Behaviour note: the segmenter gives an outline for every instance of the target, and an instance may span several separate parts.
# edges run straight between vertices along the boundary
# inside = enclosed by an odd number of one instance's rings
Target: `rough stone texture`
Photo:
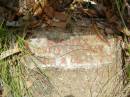
[[[122,71],[122,63],[121,54],[120,39],[111,37],[111,38],[103,39],[99,38],[97,34],[90,32],[90,29],[82,28],[76,28],[73,33],[62,33],[66,31],[63,30],[54,28],[55,29],[46,30],[43,28],[41,32],[41,29],[33,31],[31,31],[35,34],[28,40],[30,50],[34,53],[35,57],[27,57],[25,60],[27,66],[31,69],[35,69],[35,64],[33,63],[37,63],[37,66],[41,68],[49,79],[49,83],[51,87],[51,88],[48,89],[47,87],[42,89],[44,95],[38,95],[38,97],[114,97],[120,93],[123,86]],[[40,88],[39,87],[35,88],[35,92],[39,93],[34,93],[34,95],[40,94],[41,92],[39,94]],[[48,93],[44,93],[44,89],[45,90],[50,91]],[[34,83],[34,85],[31,89],[36,85]],[[35,82],[38,84],[38,81]],[[33,61],[29,60],[32,59]],[[48,81],[43,81],[46,82]]]

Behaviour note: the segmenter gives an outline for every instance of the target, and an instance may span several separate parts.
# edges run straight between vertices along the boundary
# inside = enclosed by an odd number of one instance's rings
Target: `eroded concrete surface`
[[[33,93],[40,97],[114,97],[118,94],[119,94],[122,87],[122,63],[121,56],[120,39],[111,37],[111,38],[104,39],[102,40],[98,35],[93,33],[86,29],[78,30],[78,27],[73,34],[71,33],[64,33],[64,30],[53,29],[51,30],[46,30],[42,29],[42,31],[40,30],[33,31],[34,35],[28,40],[30,49],[36,57],[37,58],[31,57],[26,58],[26,61],[29,68],[34,69],[35,67],[34,62],[29,59],[34,59],[34,60],[38,65],[41,69],[42,68],[45,73],[48,77],[53,88],[49,89],[47,87],[41,90],[46,90],[50,92],[49,93],[45,93],[41,96],[40,93]],[[39,88],[36,89],[39,90]]]

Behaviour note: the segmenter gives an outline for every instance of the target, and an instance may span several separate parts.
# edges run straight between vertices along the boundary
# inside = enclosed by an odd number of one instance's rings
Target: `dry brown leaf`
[[[35,16],[41,16],[43,12],[43,9],[40,7],[39,7],[35,10],[34,15]]]
[[[54,16],[54,9],[53,8],[49,6],[45,6],[43,15],[46,14],[46,16],[50,17],[48,18],[53,18]]]
[[[46,24],[47,22],[48,26],[52,26],[52,20],[48,19],[46,19]]]
[[[66,21],[67,19],[67,17],[64,12],[56,12],[55,10],[54,16],[55,18],[61,21]]]
[[[12,49],[10,49],[1,53],[0,56],[0,60],[2,60],[8,57],[17,53],[21,52],[19,48],[18,48],[16,44],[16,47]]]
[[[92,17],[97,17],[98,15],[96,10],[90,9],[84,9],[84,13],[89,16]]]
[[[34,20],[30,22],[29,28],[35,28],[41,26],[42,22],[41,24],[41,21],[37,20]]]

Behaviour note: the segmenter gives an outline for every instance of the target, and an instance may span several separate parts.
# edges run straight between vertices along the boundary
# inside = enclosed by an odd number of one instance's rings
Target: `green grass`
[[[3,82],[4,90],[3,94],[4,96],[11,95],[14,97],[22,97],[26,94],[31,95],[29,94],[31,93],[27,92],[26,81],[25,82],[26,69],[24,65],[24,64],[21,63],[20,60],[25,54],[24,43],[24,39],[17,35],[16,33],[10,32],[5,28],[0,27],[0,53],[4,52],[10,49],[10,47],[16,46],[15,45],[17,42],[19,49],[20,49],[23,51],[14,55],[11,55],[4,59],[0,60],[0,78]]]
[[[23,37],[19,35],[15,32],[12,32],[8,31],[8,29],[1,27],[0,28],[0,54],[4,52],[8,52],[8,50],[15,47],[17,43],[19,51],[21,52],[15,53],[13,54],[3,58],[4,59],[0,59],[0,80],[2,80],[3,84],[4,91],[3,94],[4,97],[8,97],[8,95],[12,95],[12,97],[24,97],[26,95],[28,97],[33,97],[32,92],[31,88],[30,90],[27,84],[27,81],[31,79],[28,78],[32,78],[30,74],[30,70],[32,73],[33,70],[32,71],[23,63],[20,61],[27,56],[31,55],[31,54],[28,49],[25,48],[25,41],[24,37]],[[38,74],[45,78],[45,74],[42,72],[41,72],[40,68],[37,67],[37,72],[39,72]],[[42,82],[40,87],[45,87],[43,86],[42,86]],[[35,77],[35,75],[33,79],[37,79]],[[35,65],[37,65],[36,62]],[[34,74],[35,72],[35,71],[33,72]]]

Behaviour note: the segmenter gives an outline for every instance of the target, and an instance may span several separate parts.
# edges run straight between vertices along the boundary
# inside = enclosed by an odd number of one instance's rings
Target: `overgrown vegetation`
[[[9,53],[8,50],[10,50],[12,46],[12,49],[15,49],[15,48],[14,48],[16,44],[18,44],[18,48],[16,48],[17,49],[22,49],[21,52],[15,53],[9,56],[7,56],[5,55],[4,59],[0,59],[0,79],[2,80],[4,87],[4,91],[3,95],[6,96],[11,94],[14,97],[23,97],[24,94],[27,94],[28,91],[27,90],[25,79],[25,75],[26,75],[25,73],[26,69],[25,65],[20,62],[21,58],[25,55],[27,55],[24,52],[23,47],[24,49],[24,43],[23,39],[19,37],[19,36],[14,33],[7,30],[6,28],[0,27],[0,45],[1,43],[0,50],[1,55],[2,53],[7,51],[7,53]]]
[[[4,55],[6,56],[3,58],[0,57],[0,80],[2,81],[4,90],[3,95],[4,96],[12,95],[12,97],[23,97],[27,95],[29,95],[26,97],[30,97],[32,96],[32,92],[33,91],[29,90],[28,84],[27,81],[28,83],[29,70],[26,66],[26,65],[21,62],[22,58],[23,58],[27,55],[28,55],[32,54],[25,48],[25,37],[18,35],[17,33],[8,31],[8,29],[4,27],[1,26],[0,29],[0,56],[2,56],[3,52],[7,52],[7,54],[10,49],[17,49],[18,51],[14,53],[13,53],[8,56]],[[123,0],[115,0],[115,4],[113,4],[114,8],[113,6],[114,9],[118,9],[118,13],[122,22],[122,24],[124,27],[125,30],[126,28],[128,32],[128,29],[124,19],[125,13],[126,15],[124,8],[125,4]],[[127,70],[128,80],[130,80],[130,68],[129,64]],[[40,70],[39,68],[38,70],[39,74],[44,75]],[[129,54],[130,52],[130,47],[128,49],[127,47]],[[111,2],[111,3],[112,4],[114,2]]]
[[[25,48],[25,41],[23,37],[19,35],[14,32],[9,32],[7,28],[0,27],[0,61],[0,82],[2,82],[3,88],[3,97],[10,97],[8,96],[17,97],[23,97],[27,96],[28,97],[32,97],[32,89],[29,88],[33,85],[30,84],[34,83],[30,81],[33,81],[30,79],[32,75],[30,73],[31,69],[30,69],[25,65],[27,64],[22,63],[23,58],[32,54]],[[46,78],[46,77],[42,71],[36,66],[36,71],[32,71],[37,74],[42,75],[43,79]],[[37,80],[36,76],[33,76],[33,79]],[[37,86],[37,84],[34,84],[38,87],[45,87],[43,86]]]

